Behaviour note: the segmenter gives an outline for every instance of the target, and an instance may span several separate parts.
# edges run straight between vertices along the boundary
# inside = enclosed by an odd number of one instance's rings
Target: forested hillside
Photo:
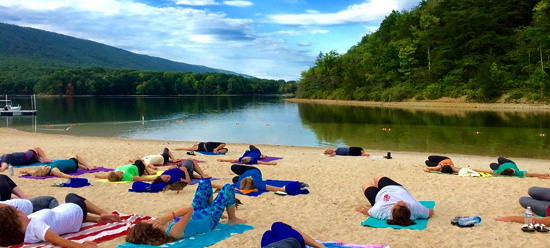
[[[319,54],[314,66],[302,73],[298,87],[297,96],[303,98],[386,101],[401,101],[407,99],[437,99],[445,96],[454,98],[463,97],[470,101],[491,102],[501,99],[508,101],[550,102],[550,0],[426,0],[410,11],[395,11],[385,18],[376,32],[365,35],[359,43],[351,48],[344,54],[339,54],[333,51]]]
[[[219,78],[233,78],[252,83],[245,84],[242,90],[212,90],[208,88],[192,90],[193,93],[212,94],[219,92],[223,94],[230,92],[255,93],[263,92],[278,93],[266,89],[279,88],[279,81],[255,79],[248,76],[244,77],[233,72],[201,66],[176,62],[160,58],[137,54],[113,47],[90,41],[35,29],[0,23],[0,94],[30,94],[34,93],[57,94],[69,90],[65,87],[71,83],[75,88],[78,80],[71,80],[87,75],[103,76],[103,78],[89,78],[80,82],[87,82],[88,87],[80,87],[69,91],[74,94],[141,94],[136,86],[154,78],[164,80],[156,72],[186,72],[201,73],[196,78],[206,78],[206,73],[223,73],[236,75],[218,75]],[[134,86],[133,90],[126,90],[119,92],[106,86],[115,83],[108,81],[115,75],[138,75],[140,70],[143,77],[138,80],[127,82],[126,88]],[[261,80],[264,89],[246,88],[247,86],[258,85]],[[171,94],[160,89],[156,93],[146,90],[141,92],[150,92],[150,94]],[[149,83],[149,88],[156,83]],[[164,87],[172,89],[177,86]],[[272,84],[266,87],[265,83]],[[122,83],[119,79],[118,84]]]

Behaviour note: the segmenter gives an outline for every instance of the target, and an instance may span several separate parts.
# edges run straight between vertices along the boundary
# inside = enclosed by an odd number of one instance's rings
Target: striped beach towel
[[[151,219],[149,216],[131,215],[123,214],[115,210],[113,213],[118,213],[122,221],[121,222],[105,223],[97,223],[87,222],[83,223],[81,228],[78,232],[62,235],[61,237],[78,243],[82,243],[86,241],[92,241],[98,243],[114,239],[118,237],[126,235],[129,232],[130,228],[140,221]],[[39,242],[41,243],[27,244],[22,244],[11,246],[9,248],[46,248],[59,247],[47,242]]]

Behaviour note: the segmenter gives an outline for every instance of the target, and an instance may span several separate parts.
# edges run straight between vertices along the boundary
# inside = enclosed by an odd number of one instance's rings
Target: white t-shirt
[[[1,203],[9,205],[10,205],[21,211],[27,215],[28,215],[32,214],[33,208],[33,206],[30,200],[22,199],[9,199],[11,200],[1,201],[0,202]]]
[[[163,165],[164,163],[164,157],[161,155],[150,155],[143,158],[144,165],[145,164],[146,165],[150,164],[155,165]]]
[[[420,219],[425,219],[429,217],[429,209],[421,204],[416,200],[412,196],[403,186],[391,185],[382,188],[377,194],[375,199],[375,203],[373,207],[368,211],[369,215],[375,218],[384,220],[387,219],[392,219],[392,215],[391,210],[394,204],[400,200],[404,202],[408,205],[411,212],[411,220]]]
[[[48,229],[59,235],[76,232],[80,229],[83,219],[83,211],[79,206],[73,203],[64,203],[52,209],[44,209],[36,212],[29,215],[30,222],[27,227],[25,234],[24,242],[29,243],[35,243],[45,241],[45,234]]]

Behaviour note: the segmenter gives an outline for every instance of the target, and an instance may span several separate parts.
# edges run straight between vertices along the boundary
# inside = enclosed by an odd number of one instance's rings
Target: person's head
[[[334,152],[334,150],[332,149],[328,149],[326,150],[325,150],[324,154],[333,154]]]
[[[241,180],[239,188],[242,190],[251,190],[255,189],[254,182],[252,178],[250,177],[248,177]]]
[[[499,174],[501,175],[505,175],[510,176],[515,174],[515,170],[510,168],[508,168],[504,170]]]
[[[410,219],[411,217],[411,212],[408,206],[405,202],[401,201],[397,201],[392,208],[392,219],[387,219],[387,223],[392,225],[396,224],[402,226],[409,226],[415,224],[415,222]]]
[[[49,175],[50,170],[50,166],[45,165],[43,166],[39,166],[36,171],[31,175],[34,177],[43,177]]]
[[[152,220],[145,220],[138,223],[133,227],[130,230],[126,237],[126,241],[135,244],[161,245],[167,243],[174,241],[174,239],[166,234],[166,232],[152,226]]]
[[[25,235],[22,229],[24,218],[28,219],[25,214],[11,206],[2,206],[0,209],[0,235],[0,246],[5,247],[18,244],[23,243]]]
[[[169,190],[176,191],[179,193],[179,191],[183,190],[187,185],[187,183],[179,181],[172,184],[166,186],[165,189],[165,190]]]
[[[453,168],[449,165],[444,165],[441,167],[441,171],[442,173],[446,173],[450,174],[454,173]]]
[[[246,164],[250,163],[251,159],[251,157],[246,156],[248,157],[244,157],[241,159],[241,163]]]
[[[108,181],[113,182],[121,181],[122,180],[123,172],[121,171],[112,171],[108,173],[107,177]]]
[[[169,175],[162,175],[157,177],[153,180],[152,184],[163,182],[167,184],[168,184],[171,178],[171,176]]]

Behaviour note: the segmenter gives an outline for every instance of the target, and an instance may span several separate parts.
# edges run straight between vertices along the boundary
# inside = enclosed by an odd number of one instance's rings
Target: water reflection
[[[298,103],[300,117],[305,125],[315,133],[317,138],[329,143],[340,142],[372,149],[416,151],[439,153],[459,153],[497,156],[549,158],[549,142],[546,137],[539,134],[549,133],[550,114],[537,112],[480,112],[468,111],[439,113],[435,111],[355,106],[341,106],[305,103]]]

